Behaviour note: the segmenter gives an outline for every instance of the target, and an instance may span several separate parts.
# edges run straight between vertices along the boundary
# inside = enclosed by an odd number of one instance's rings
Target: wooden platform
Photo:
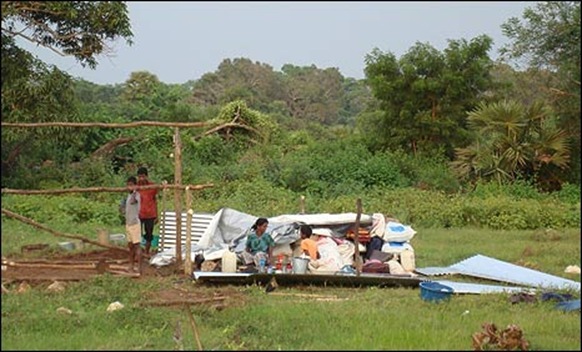
[[[317,274],[257,274],[233,273],[233,274],[217,272],[195,272],[194,277],[198,282],[212,284],[236,284],[245,285],[260,284],[265,285],[274,277],[280,286],[306,285],[340,286],[357,287],[366,286],[389,287],[410,287],[414,288],[419,287],[420,283],[427,280],[423,278],[415,278],[407,276],[400,276],[385,274],[375,274],[363,273],[359,276],[353,275],[331,274],[327,275]]]

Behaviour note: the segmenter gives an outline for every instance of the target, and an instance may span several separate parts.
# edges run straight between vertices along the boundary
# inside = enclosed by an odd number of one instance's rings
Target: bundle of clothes
[[[358,250],[364,252],[363,259],[362,272],[375,273],[387,273],[395,275],[417,276],[413,272],[415,268],[414,259],[414,250],[409,242],[417,232],[409,226],[405,225],[392,218],[386,219],[383,214],[378,213],[373,215],[373,224],[368,228],[360,228],[358,235]],[[301,226],[298,230],[300,234],[300,239],[290,245],[276,246],[273,252],[273,256],[298,257],[309,258],[308,273],[315,274],[327,274],[340,272],[353,273],[355,265],[354,258],[356,247],[355,234],[350,230],[345,236],[339,235],[329,228],[321,227],[312,229]]]

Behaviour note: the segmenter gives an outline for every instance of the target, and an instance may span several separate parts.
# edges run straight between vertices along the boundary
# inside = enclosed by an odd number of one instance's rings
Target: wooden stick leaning
[[[192,328],[193,334],[196,340],[197,346],[199,351],[203,350],[199,335],[199,333],[192,313],[189,305],[185,304],[184,303],[184,308],[186,311]]]
[[[128,249],[100,243],[101,242],[91,240],[79,235],[75,235],[63,233],[49,228],[46,226],[36,222],[33,220],[8,210],[1,208],[2,213],[12,218],[13,218],[37,228],[48,232],[52,234],[57,237],[61,237],[80,240],[83,242],[89,243],[98,246],[110,249],[119,250],[119,251],[128,252]]]

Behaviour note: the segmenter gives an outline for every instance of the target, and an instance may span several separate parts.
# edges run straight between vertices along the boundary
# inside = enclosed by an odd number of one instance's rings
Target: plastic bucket
[[[151,242],[151,246],[150,246],[152,250],[157,250],[159,246],[159,235],[155,234],[153,234],[153,237]],[[142,248],[145,248],[146,242],[145,238],[142,235],[140,244]]]
[[[296,257],[293,258],[292,272],[295,274],[305,274],[307,271],[307,266],[310,260],[306,258]]]
[[[422,300],[433,302],[449,301],[451,297],[454,290],[451,287],[440,284],[436,282],[420,282],[420,295]]]

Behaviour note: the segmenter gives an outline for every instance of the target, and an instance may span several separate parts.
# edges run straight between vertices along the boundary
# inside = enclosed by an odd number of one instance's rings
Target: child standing
[[[139,217],[140,206],[141,202],[140,195],[136,190],[137,181],[136,177],[132,176],[127,179],[127,186],[129,189],[129,194],[126,199],[125,206],[125,225],[128,242],[129,252],[129,272],[134,272],[134,263],[137,262],[138,270],[141,275],[141,268],[142,270],[141,261],[141,249],[140,245],[141,239],[141,225]]]

